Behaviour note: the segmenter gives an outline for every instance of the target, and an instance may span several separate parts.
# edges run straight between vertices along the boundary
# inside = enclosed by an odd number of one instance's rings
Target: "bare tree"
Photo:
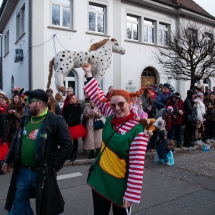
[[[189,27],[182,27],[178,33],[172,33],[169,37],[168,42],[168,46],[162,48],[158,48],[157,52],[154,52],[154,54],[157,59],[159,63],[163,65],[164,70],[163,72],[173,79],[180,80],[190,80],[190,88],[193,88],[196,82],[203,79],[215,76],[215,51],[214,30],[206,27],[201,27],[196,24],[190,24]]]

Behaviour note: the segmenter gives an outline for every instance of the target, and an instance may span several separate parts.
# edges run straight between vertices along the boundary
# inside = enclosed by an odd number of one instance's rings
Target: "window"
[[[159,44],[162,45],[168,45],[168,38],[169,34],[168,29],[169,28],[168,25],[160,23],[159,24]]]
[[[68,0],[52,0],[52,25],[54,25],[66,27],[72,27],[71,25],[71,21],[72,1]]]
[[[8,30],[4,37],[4,54],[6,55],[9,51],[9,30]]]
[[[23,35],[24,31],[25,15],[25,3],[18,12],[16,16],[16,38],[18,39]]]
[[[137,40],[139,39],[139,28],[138,30],[139,26],[139,19],[140,21],[139,17],[131,15],[128,14],[127,17],[127,37],[128,39]]]
[[[189,42],[189,44],[191,44],[192,49],[198,48],[198,43],[197,45],[198,41],[198,31],[196,30],[197,29],[189,28],[185,34]]]
[[[89,31],[94,31],[96,32],[105,33],[105,29],[106,13],[106,7],[102,5],[95,4],[89,3]]]
[[[144,19],[144,41],[150,43],[154,43],[155,41],[155,22],[147,19]]]

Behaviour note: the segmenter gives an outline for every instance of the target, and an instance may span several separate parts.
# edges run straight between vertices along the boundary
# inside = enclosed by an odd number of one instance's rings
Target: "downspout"
[[[28,64],[29,80],[29,90],[32,90],[32,85],[33,87],[32,82],[32,0],[29,0],[28,3],[29,8],[28,13],[29,20],[28,21],[28,48],[29,52],[28,55]]]

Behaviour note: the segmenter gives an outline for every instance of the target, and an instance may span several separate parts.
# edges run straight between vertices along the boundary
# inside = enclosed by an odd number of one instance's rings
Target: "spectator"
[[[112,87],[111,85],[108,89],[108,93],[104,96],[107,98],[111,95],[110,94],[114,89],[113,85]]]
[[[187,92],[187,96],[184,102],[185,118],[185,124],[186,126],[184,132],[184,146],[187,147],[192,147],[195,145],[192,142],[192,133],[193,135],[192,129],[192,125],[196,123],[197,115],[196,111],[196,107],[195,100],[196,94],[195,90],[188,90]]]
[[[86,106],[83,112],[83,115],[86,120],[86,123],[87,135],[85,138],[84,145],[84,149],[88,149],[90,150],[89,159],[91,159],[97,156],[99,152],[101,146],[102,138],[102,129],[96,130],[94,130],[93,122],[96,120],[101,118],[102,116],[102,115],[97,107],[96,107],[94,102],[93,102],[91,98],[89,101],[89,105]],[[96,150],[96,154],[94,157],[94,150]]]
[[[7,98],[6,94],[0,94],[0,105],[3,110],[1,111],[4,115],[6,112],[6,110],[9,103],[9,99]]]
[[[215,92],[212,92],[210,95],[210,99],[208,100],[206,100],[205,105],[207,109],[205,119],[206,117],[206,142],[207,144],[211,144],[215,143],[214,139],[213,138],[213,130],[215,127]]]
[[[151,96],[153,100],[156,98],[156,93],[151,86],[150,82],[148,82],[146,86],[147,89],[151,91]]]
[[[170,89],[170,85],[167,83],[166,82],[163,86],[163,92],[158,95],[155,100],[155,103],[157,111],[159,111],[161,109],[166,107],[166,105],[168,98],[172,96],[173,94],[174,93],[170,92],[169,87]]]
[[[208,89],[206,91],[210,96],[211,91],[212,90]]]
[[[157,152],[160,160],[160,164],[163,165],[169,166],[174,165],[173,148],[174,150],[174,141],[172,140],[166,140],[160,144],[157,148]]]
[[[141,99],[142,99],[142,105],[143,111],[144,111],[148,114],[148,118],[154,118],[155,114],[155,109],[154,102],[151,96],[152,95],[150,90],[148,89],[144,89]]]
[[[182,136],[181,138],[182,132],[183,119],[184,109],[184,103],[181,99],[181,95],[177,92],[176,91],[168,100],[166,105],[168,106],[172,106],[173,108],[173,114],[171,118],[171,129],[168,133],[168,139],[174,140],[174,135],[176,138],[177,142],[177,146],[178,148],[182,148]]]
[[[79,104],[77,99],[75,95],[73,93],[71,96],[70,103],[65,106],[62,114],[68,126],[69,131],[71,138],[73,141],[74,146],[70,159],[72,161],[76,160],[77,155],[78,143],[78,139],[86,136],[87,133],[86,130],[81,123],[81,116],[83,112],[80,104]]]
[[[64,108],[68,103],[69,105],[71,98],[72,94],[73,96],[73,91],[74,91],[72,87],[68,87],[65,92],[66,93],[66,97],[64,101],[64,103],[62,109],[62,113]]]
[[[50,112],[51,112],[57,115],[61,115],[60,105],[59,107],[58,103],[57,105],[54,98],[52,94],[48,94],[48,105],[47,105]]]
[[[137,115],[137,116],[138,121],[141,117],[141,119],[145,119],[148,118],[148,114],[144,111],[143,112],[142,105],[142,100],[141,98],[137,98],[137,99],[134,105],[133,106],[133,110],[136,115]]]
[[[197,93],[197,96],[195,100],[197,112],[197,123],[195,125],[194,142],[195,145],[201,145],[205,144],[201,141],[201,135],[203,128],[203,117],[205,114],[205,104],[203,102],[204,94],[202,92],[198,92],[200,93]]]
[[[7,155],[9,147],[8,148],[7,138],[9,126],[8,127],[8,122],[6,116],[3,112],[3,108],[0,108],[0,175],[4,174],[4,172],[2,170],[2,166]]]
[[[12,102],[9,104],[8,105],[6,109],[6,114],[9,124],[9,132],[11,136],[11,138],[13,137],[15,133],[19,126],[21,117],[25,115],[26,111],[25,110],[25,105],[26,104],[22,103],[21,96],[18,91],[14,91],[14,96],[13,94]]]
[[[64,209],[64,202],[57,183],[57,173],[62,167],[71,150],[72,144],[65,121],[62,116],[57,116],[50,112],[49,112],[47,107],[48,97],[45,91],[40,89],[35,90],[26,92],[27,96],[28,96],[27,101],[29,111],[29,115],[24,116],[21,120],[19,128],[14,137],[8,154],[2,168],[5,174],[6,173],[10,172],[10,166],[13,162],[13,172],[6,201],[5,209],[9,211],[9,214],[25,214],[32,215],[33,211],[30,205],[29,197],[36,197],[36,214],[57,215],[63,213]]]
[[[213,92],[215,93],[215,85],[213,88]]]
[[[172,117],[174,110],[173,112],[173,108],[172,106],[168,106],[168,107],[163,108],[158,112],[156,114],[154,118],[157,119],[160,117],[164,120],[165,120],[166,124],[166,129],[168,133],[171,129],[171,115]]]
[[[157,96],[159,93],[159,89],[160,89],[157,83],[155,81],[153,88],[153,89]]]
[[[149,141],[148,148],[151,152],[164,141],[167,139],[167,134],[166,127],[165,129],[166,124],[165,120],[162,119],[162,117],[159,117],[153,125],[156,127],[156,130],[153,131],[153,134]]]

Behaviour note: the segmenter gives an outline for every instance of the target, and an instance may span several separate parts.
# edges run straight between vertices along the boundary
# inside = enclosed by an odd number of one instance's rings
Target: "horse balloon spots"
[[[64,92],[65,88],[63,82],[65,78],[68,74],[73,68],[78,68],[82,67],[87,63],[91,64],[92,73],[96,80],[100,83],[105,72],[111,65],[111,60],[112,52],[118,53],[123,55],[126,51],[116,42],[118,41],[114,39],[108,40],[110,39],[105,39],[92,45],[88,51],[80,51],[80,52],[65,50],[60,52],[50,61],[49,66],[49,74],[47,88],[49,88],[51,83],[51,79],[53,70],[53,64],[54,68],[55,84],[58,92]]]

